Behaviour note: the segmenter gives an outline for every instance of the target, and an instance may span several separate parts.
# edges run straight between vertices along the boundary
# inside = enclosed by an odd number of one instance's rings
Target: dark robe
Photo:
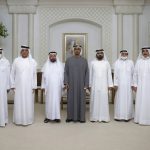
[[[64,84],[68,84],[69,86],[69,88],[67,94],[67,119],[70,119],[74,121],[85,121],[86,102],[85,99],[85,91],[84,87],[88,87],[89,85],[89,70],[87,61],[85,58],[81,57],[71,56],[73,57],[68,58],[65,65],[64,82]]]

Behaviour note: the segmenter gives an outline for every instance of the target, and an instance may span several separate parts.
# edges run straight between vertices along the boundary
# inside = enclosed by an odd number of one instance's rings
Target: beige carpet
[[[44,117],[44,104],[35,104],[35,124],[25,127],[17,126],[12,123],[12,117],[13,105],[9,105],[9,124],[4,128],[0,128],[0,150],[150,150],[150,126],[142,126],[135,124],[131,121],[127,123],[123,122],[117,122],[113,120],[113,105],[110,105],[111,119],[111,123],[93,123],[89,122],[89,111],[87,105],[87,122],[82,124],[80,123],[65,123],[66,115],[66,107],[62,112],[62,122],[58,124],[56,123],[51,123],[45,124],[43,123]]]

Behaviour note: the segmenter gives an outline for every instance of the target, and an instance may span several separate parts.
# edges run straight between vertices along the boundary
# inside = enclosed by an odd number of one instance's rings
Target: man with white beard
[[[55,51],[53,51],[49,53],[49,57],[44,66],[42,70],[42,89],[44,90],[46,97],[46,109],[45,114],[46,112],[46,117],[44,121],[44,123],[47,123],[51,121],[60,122],[60,103],[61,99],[62,91],[64,84],[63,85],[64,73],[63,64],[60,62]]]
[[[4,53],[2,48],[0,48],[0,125],[1,127],[5,127],[8,122],[8,112],[7,97],[7,91],[9,91],[10,87],[9,81],[10,71],[10,64],[8,60],[4,57]]]
[[[34,91],[37,87],[36,64],[37,65],[36,61],[33,59],[30,53],[29,47],[27,46],[21,46],[21,49],[20,56],[15,59],[12,66],[11,75],[11,90],[12,88],[15,93],[14,102],[14,107],[13,122],[18,125],[29,125],[33,123],[34,117]]]
[[[128,51],[126,50],[121,50],[119,59],[115,62],[114,71],[114,87],[116,91],[115,100],[115,105],[114,117],[116,121],[125,120],[123,121],[128,121],[133,118],[133,99],[132,94],[133,82],[133,78],[134,66],[133,61],[128,59]]]
[[[136,92],[135,115],[134,122],[143,125],[150,125],[150,47],[145,47],[143,48],[142,48],[139,54],[139,56],[135,66],[134,77],[134,91]]]
[[[108,90],[111,90],[113,86],[112,80],[111,69],[109,62],[107,60],[103,49],[99,49],[101,50],[96,50],[96,59],[91,62],[90,75],[90,82],[91,92],[90,111],[90,121],[93,122],[97,122],[95,121],[102,122],[109,122],[110,120],[109,109],[108,94]]]

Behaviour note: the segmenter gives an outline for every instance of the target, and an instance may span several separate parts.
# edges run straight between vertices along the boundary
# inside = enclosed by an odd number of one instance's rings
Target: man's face
[[[104,54],[103,51],[98,51],[100,52],[97,52],[96,56],[98,60],[102,60],[104,58]]]
[[[74,54],[77,56],[79,56],[81,52],[81,49],[79,48],[75,48],[74,50]]]
[[[142,49],[142,54],[144,57],[145,58],[149,57],[150,54],[149,53],[148,49]]]
[[[126,52],[121,52],[121,57],[128,57],[128,53]]]
[[[21,51],[21,55],[23,58],[27,58],[29,54],[29,50],[27,49],[22,49]]]
[[[126,52],[121,52],[121,58],[122,60],[126,60],[128,57],[128,53]]]
[[[55,62],[56,60],[56,54],[49,54],[49,59],[51,62]]]

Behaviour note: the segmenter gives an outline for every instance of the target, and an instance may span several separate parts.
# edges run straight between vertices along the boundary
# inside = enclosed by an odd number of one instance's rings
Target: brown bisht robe
[[[80,57],[73,56],[69,58],[68,58],[65,65],[64,82],[64,84],[68,84],[69,86],[69,88],[67,94],[67,119],[75,121],[85,121],[85,115],[86,107],[85,96],[85,92],[84,87],[88,87],[89,85],[89,71],[88,64],[86,59],[80,56]]]

